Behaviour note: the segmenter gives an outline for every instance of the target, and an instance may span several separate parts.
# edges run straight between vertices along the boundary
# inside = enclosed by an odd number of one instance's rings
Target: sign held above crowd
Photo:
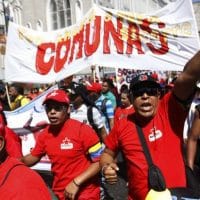
[[[189,0],[178,0],[170,3],[162,9],[155,12],[150,15],[133,13],[94,6],[84,17],[81,22],[66,28],[54,31],[46,32],[36,31],[10,22],[7,41],[5,61],[5,82],[20,82],[45,83],[50,83],[59,81],[90,66],[94,65],[108,67],[147,70],[166,70],[181,71],[188,60],[196,53],[200,46],[199,41],[198,34],[191,1]]]

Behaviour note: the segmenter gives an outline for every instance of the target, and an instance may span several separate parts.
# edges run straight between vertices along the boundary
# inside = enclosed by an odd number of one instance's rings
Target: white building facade
[[[5,46],[5,38],[6,30],[5,21],[12,20],[17,23],[26,26],[35,30],[45,31],[49,31],[58,29],[66,27],[74,24],[79,21],[92,6],[94,4],[116,9],[136,12],[141,13],[149,13],[158,9],[164,6],[170,2],[176,0],[144,0],[140,1],[136,0],[0,0],[0,80],[4,79],[3,78],[4,63],[3,62],[4,58]],[[198,29],[200,34],[200,0],[193,0],[194,10],[197,22]]]

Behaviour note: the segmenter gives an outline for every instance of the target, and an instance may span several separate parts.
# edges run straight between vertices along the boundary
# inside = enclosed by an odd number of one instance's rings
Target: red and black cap
[[[150,72],[139,72],[141,73],[136,73],[132,79],[130,84],[130,88],[131,90],[141,87],[151,87],[160,88],[160,84],[157,81],[152,75]]]

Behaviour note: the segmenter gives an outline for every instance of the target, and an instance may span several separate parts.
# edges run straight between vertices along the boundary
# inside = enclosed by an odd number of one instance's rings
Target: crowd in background
[[[3,106],[5,111],[8,111],[13,110],[19,107],[24,105],[35,98],[36,97],[51,86],[53,84],[29,84],[21,83],[5,84],[4,82],[0,82],[0,100]],[[129,85],[129,84],[122,75],[122,72],[119,72],[119,77],[113,74],[105,74],[104,77],[95,77],[95,81],[93,76],[89,75],[75,75],[71,77],[65,79],[57,83],[61,87],[65,87],[69,84],[68,82],[73,80],[74,82],[85,85],[85,86],[89,85],[94,82],[97,82],[101,84],[103,79],[107,79],[110,80],[110,86],[118,100],[119,96],[120,89],[122,85]],[[173,86],[173,82],[180,72],[156,71],[151,71],[152,76],[159,82],[162,87],[162,91],[163,93],[167,92],[167,90],[172,88]],[[133,75],[134,77],[134,73],[138,72],[140,70],[124,70],[123,74],[129,76],[128,81]],[[23,102],[20,105],[19,102]],[[9,96],[9,101],[8,98],[8,94]],[[6,91],[7,88],[7,93]]]
[[[112,165],[109,171],[119,171],[118,182],[121,181],[120,185],[116,185],[116,190],[108,184],[110,175],[107,171],[107,165],[105,165],[105,177],[100,176],[100,194],[95,184],[97,180],[95,174],[100,170],[97,164],[104,149],[112,143],[107,139],[110,143],[106,144],[106,139],[110,132],[116,131],[116,127],[125,119],[129,116],[133,115],[135,111],[133,104],[134,99],[146,94],[150,96],[158,96],[165,101],[167,95],[174,87],[175,82],[179,76],[180,72],[175,72],[171,73],[167,72],[141,71],[138,70],[131,73],[131,80],[138,79],[138,74],[145,73],[140,76],[146,76],[152,80],[149,82],[155,82],[153,86],[146,85],[139,88],[135,88],[134,94],[130,95],[132,90],[130,83],[111,75],[100,78],[89,76],[71,76],[59,82],[58,85],[59,89],[51,94],[48,95],[43,103],[50,122],[48,130],[45,126],[42,132],[48,139],[45,141],[43,136],[37,141],[36,146],[30,154],[25,156],[22,155],[20,138],[7,125],[5,116],[3,111],[11,111],[27,104],[34,99],[44,91],[48,89],[52,84],[48,84],[30,87],[26,87],[24,84],[14,83],[7,85],[0,82],[1,121],[6,130],[0,129],[4,133],[7,144],[6,149],[8,155],[17,158],[22,158],[22,160],[27,166],[31,166],[40,161],[45,152],[50,157],[53,164],[53,173],[57,174],[53,184],[53,191],[60,200],[65,198],[72,199],[77,195],[87,199],[90,195],[102,200],[113,199],[123,199],[127,198],[129,186],[129,179],[126,172],[126,164],[123,151],[118,151],[114,158],[114,162],[118,166]],[[80,155],[77,154],[85,165],[81,167],[79,172],[81,175],[76,174],[75,178],[69,180],[64,176],[65,182],[60,183],[58,178],[61,178],[65,172],[61,172],[56,166],[57,162],[53,154],[54,149],[45,149],[51,142],[52,138],[48,138],[48,133],[63,135],[61,129],[56,128],[57,123],[51,112],[62,112],[61,120],[65,120],[58,123],[62,125],[68,122],[65,129],[72,132],[79,129],[80,124],[73,121],[74,120],[87,125],[93,129],[93,131],[87,127],[82,127],[87,133],[87,139],[79,135],[80,143],[86,145],[83,150],[84,154]],[[66,136],[66,141],[63,141],[61,148],[69,148],[70,142]],[[80,157],[84,155],[88,155],[89,153],[92,164]],[[74,166],[78,164],[78,160],[73,160]],[[94,130],[98,137],[92,137]],[[125,193],[121,193],[119,187],[124,189]],[[70,160],[65,160],[66,163],[70,163]],[[49,198],[47,193],[45,199]],[[66,164],[66,168],[71,164]],[[60,168],[64,171],[64,166]],[[141,199],[140,194],[137,198]],[[104,155],[103,160],[107,157]],[[79,188],[83,185],[82,189]],[[66,183],[68,184],[65,188]]]

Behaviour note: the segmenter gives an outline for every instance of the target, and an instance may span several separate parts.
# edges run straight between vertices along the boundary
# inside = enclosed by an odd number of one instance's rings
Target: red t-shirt
[[[54,177],[53,190],[60,200],[64,200],[64,189],[73,179],[84,171],[90,166],[91,162],[88,153],[89,148],[100,142],[99,139],[95,132],[87,125],[79,122],[78,120],[68,119],[58,134],[55,137],[50,131],[49,126],[44,129],[38,136],[35,148],[31,151],[31,155],[40,157],[47,154],[51,161],[52,165],[52,170]],[[79,192],[77,200],[85,196],[89,199],[99,199],[100,190],[99,183],[97,176],[81,186]],[[99,162],[99,158],[95,157],[94,160]]]
[[[134,109],[132,105],[126,108],[118,107],[117,107],[115,111],[114,118],[114,123],[115,123],[119,122],[117,121],[123,118],[128,116],[129,115],[134,113]]]
[[[51,197],[47,187],[42,179],[37,173],[20,162],[15,158],[8,157],[4,162],[0,164],[0,198],[1,200],[5,199],[24,200],[51,200]],[[10,172],[8,176],[7,175],[10,169],[16,164],[20,164],[20,165],[13,168]]]
[[[161,170],[165,178],[167,187],[186,187],[185,171],[181,148],[182,146],[182,133],[184,121],[187,114],[176,101],[172,95],[169,93],[161,99],[156,116],[144,127],[142,129],[144,133],[153,161]],[[115,125],[113,129],[107,137],[105,142],[107,147],[116,152],[118,148],[122,149],[127,161],[128,176],[129,182],[129,193],[130,199],[137,200],[144,200],[148,190],[147,174],[148,168],[147,162],[142,149],[136,128],[134,124],[131,119],[132,116],[134,119],[134,113],[131,117],[125,118]]]
[[[22,156],[22,148],[21,141],[19,137],[15,132],[14,134],[14,131],[6,126],[5,127],[5,135],[6,145],[6,149],[8,153],[9,156],[17,158],[21,158]]]

